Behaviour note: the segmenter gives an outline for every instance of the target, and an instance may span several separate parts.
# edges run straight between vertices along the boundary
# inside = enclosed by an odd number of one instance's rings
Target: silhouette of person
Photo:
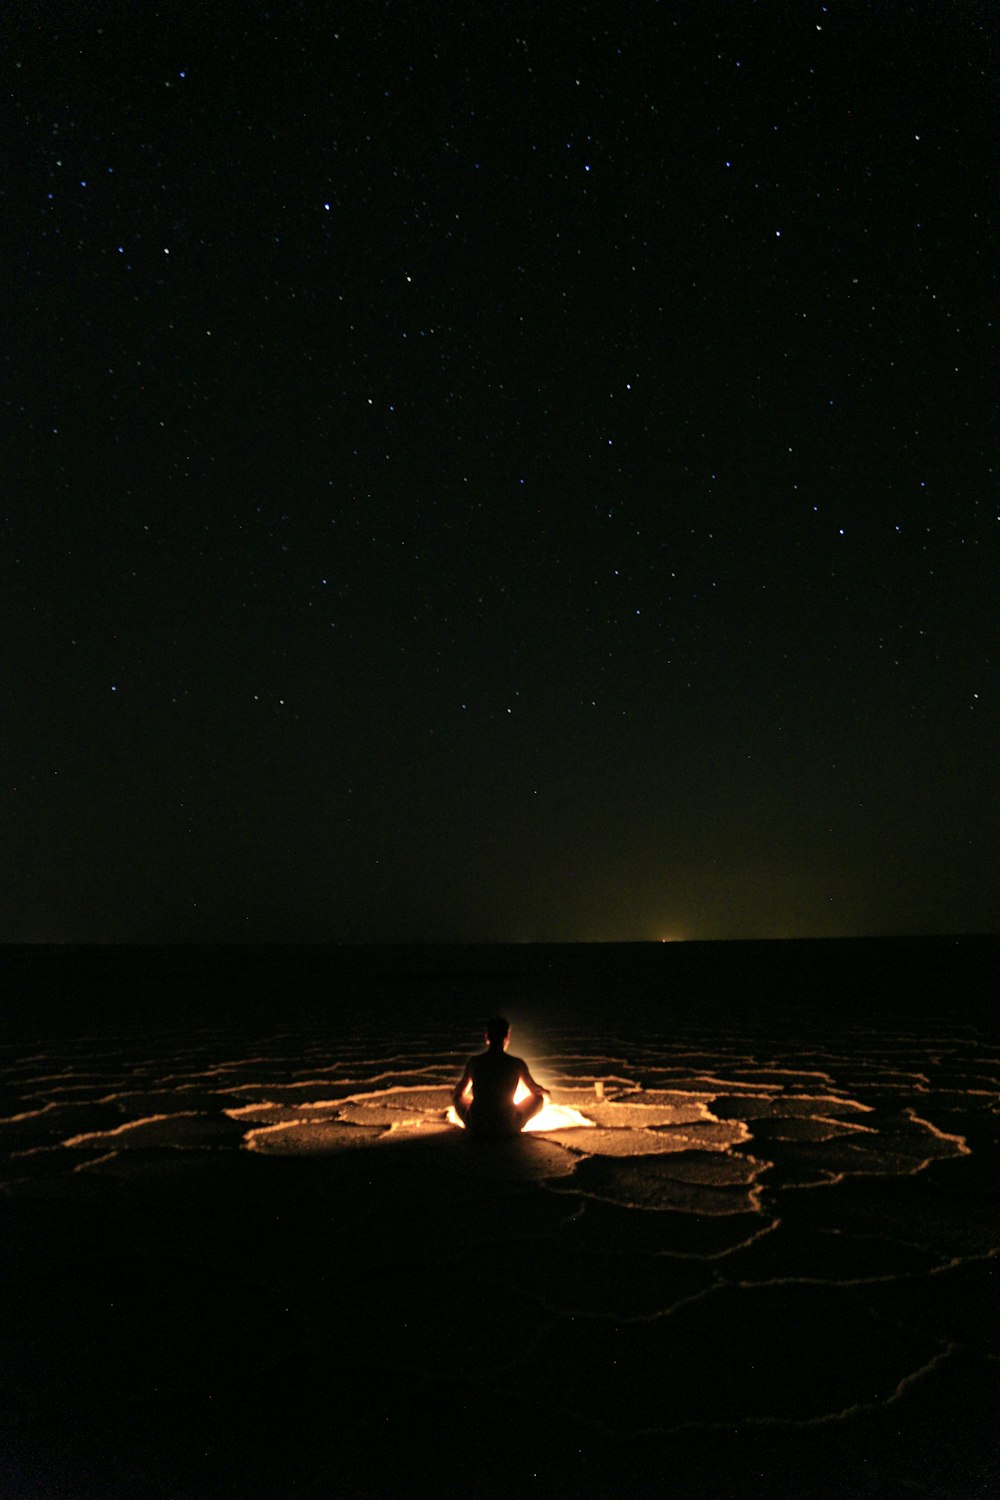
[[[533,1079],[524,1060],[507,1054],[510,1032],[509,1021],[496,1015],[487,1022],[485,1035],[489,1050],[470,1058],[453,1096],[455,1109],[470,1133],[481,1138],[501,1138],[517,1136],[531,1118],[541,1110],[550,1093]],[[530,1092],[528,1097],[515,1104],[514,1099],[519,1083],[523,1083]]]

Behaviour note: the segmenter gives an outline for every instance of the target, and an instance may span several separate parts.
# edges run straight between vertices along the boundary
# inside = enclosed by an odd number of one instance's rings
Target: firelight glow
[[[561,1130],[580,1128],[593,1128],[596,1123],[569,1106],[558,1105],[547,1099],[541,1110],[527,1122],[522,1133]],[[529,1096],[530,1090],[519,1080],[513,1103],[517,1104]],[[464,1129],[464,1124],[454,1107],[450,1106],[447,1113],[449,1123]]]

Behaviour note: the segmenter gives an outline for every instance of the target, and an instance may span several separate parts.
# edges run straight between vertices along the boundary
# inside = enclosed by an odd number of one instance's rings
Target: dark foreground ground
[[[195,1500],[362,1496],[989,1497],[1000,1485],[1000,1040],[993,1007],[997,944],[953,942],[548,950],[9,952],[4,963],[10,1004],[0,1060],[2,1285],[0,1289],[0,1494],[22,1500]],[[442,1122],[450,1087],[488,1012],[505,1009],[537,1076],[594,1124],[480,1150]]]

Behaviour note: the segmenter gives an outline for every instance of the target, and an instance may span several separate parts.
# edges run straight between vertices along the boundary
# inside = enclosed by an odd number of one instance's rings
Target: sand
[[[995,1031],[940,1014],[911,1023],[860,1016],[820,1026],[787,1015],[749,1030],[730,1013],[627,1012],[529,1002],[523,987],[509,997],[523,1016],[516,1047],[576,1123],[498,1145],[478,1146],[446,1120],[450,1091],[475,1035],[452,993],[360,1007],[302,1025],[288,1005],[277,1028],[229,1016],[33,1033],[28,1024],[0,1055],[0,1221],[3,1227],[1,1493],[23,1500],[189,1497],[480,1495],[648,1496],[989,1496],[1000,1481],[995,1415],[1000,1409],[1000,1050]]]

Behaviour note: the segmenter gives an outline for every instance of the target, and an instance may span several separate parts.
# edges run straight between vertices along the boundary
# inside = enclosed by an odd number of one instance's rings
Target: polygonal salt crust
[[[527,1133],[513,1139],[493,1142],[470,1139],[465,1132],[451,1127],[442,1137],[442,1148],[447,1148],[448,1156],[441,1159],[449,1172],[474,1184],[483,1183],[545,1181],[570,1177],[576,1170],[579,1158],[540,1133]],[[578,1130],[565,1134],[582,1135],[591,1133]],[[389,1144],[382,1144],[381,1150],[389,1151]]]
[[[745,1155],[693,1150],[651,1169],[659,1175],[686,1182],[695,1182],[716,1186],[751,1184],[765,1166],[764,1162]]]
[[[70,1149],[85,1148],[89,1150],[102,1147],[115,1151],[154,1147],[209,1147],[235,1144],[243,1137],[243,1126],[221,1114],[212,1116],[178,1113],[163,1119],[139,1119],[106,1131],[88,1132],[70,1138],[63,1143]]]
[[[740,1065],[729,1070],[734,1081],[741,1085],[745,1083],[751,1087],[760,1085],[784,1089],[793,1088],[800,1093],[829,1086],[832,1081],[825,1070],[785,1068],[770,1066],[746,1066]]]
[[[685,1151],[691,1147],[691,1140],[683,1136],[635,1129],[614,1129],[597,1127],[593,1129],[578,1129],[537,1132],[543,1139],[556,1142],[570,1151],[587,1156],[630,1157]]]
[[[443,1089],[431,1090],[411,1090],[407,1089],[370,1097],[346,1101],[338,1108],[338,1117],[346,1121],[365,1124],[398,1124],[402,1118],[425,1119],[430,1123],[442,1120],[451,1101],[451,1091]]]
[[[543,1086],[549,1088],[554,1102],[578,1109],[584,1109],[599,1102],[592,1086],[584,1086],[576,1084],[558,1083],[550,1081]],[[609,1100],[613,1097],[617,1097],[611,1086],[607,1084],[607,1095]],[[628,1089],[621,1092],[628,1093]]]
[[[840,1174],[798,1162],[784,1162],[778,1149],[772,1152],[773,1158],[761,1175],[759,1181],[768,1191],[771,1201],[781,1204],[783,1200],[773,1196],[785,1189],[819,1188],[829,1186],[839,1180]]]
[[[704,1118],[706,1107],[717,1097],[714,1092],[702,1090],[695,1091],[683,1089],[650,1088],[634,1091],[613,1101],[627,1105],[633,1103],[654,1107],[672,1108],[688,1112],[690,1118]]]
[[[25,1118],[0,1123],[0,1152],[29,1150],[46,1144],[55,1145],[68,1138],[86,1132],[112,1128],[122,1123],[122,1112],[115,1106],[76,1102],[72,1104],[60,1104],[42,1111],[28,1111]]]
[[[719,1118],[740,1118],[744,1119],[776,1117],[855,1116],[863,1118],[868,1107],[852,1100],[823,1096],[808,1097],[781,1095],[772,1097],[726,1093],[715,1096],[710,1105],[712,1114]]]
[[[750,1131],[744,1123],[739,1121],[717,1121],[709,1119],[692,1121],[677,1127],[651,1127],[653,1134],[676,1135],[683,1137],[689,1144],[698,1148],[712,1150],[724,1150],[752,1139]]]
[[[699,1094],[691,1095],[691,1089],[683,1088],[670,1089],[662,1088],[632,1090],[630,1094],[619,1095],[622,1104],[629,1104],[634,1100],[638,1104],[662,1104],[681,1110],[694,1109],[700,1096],[703,1101],[714,1100],[715,1092],[710,1089],[702,1089]]]
[[[434,1089],[442,1086],[438,1077],[424,1069],[395,1067],[391,1065],[354,1079],[353,1095],[358,1097],[380,1093],[393,1093],[408,1090],[419,1090]],[[327,1080],[320,1080],[320,1088],[324,1088]]]
[[[942,1109],[964,1115],[970,1112],[997,1112],[1000,1107],[1000,1088],[984,1089],[981,1093],[969,1096],[949,1089],[941,1089],[934,1087],[928,1101],[928,1109],[932,1098],[935,1111]]]
[[[581,1080],[592,1080],[596,1077],[604,1079],[606,1083],[627,1087],[632,1086],[632,1080],[615,1071],[627,1067],[625,1059],[618,1057],[604,1057],[598,1054],[592,1054],[578,1061],[556,1054],[536,1054],[530,1061],[530,1066],[537,1076],[546,1079],[565,1079],[568,1085]]]
[[[309,1083],[288,1085],[275,1082],[272,1077],[250,1082],[244,1081],[221,1087],[219,1092],[229,1101],[227,1107],[236,1107],[247,1098],[254,1102],[265,1101],[270,1104],[292,1107],[301,1104],[313,1104],[320,1101],[334,1104],[345,1098],[355,1095],[365,1086],[365,1080],[313,1080]]]
[[[215,1089],[207,1090],[199,1083],[195,1085],[180,1085],[169,1090],[117,1088],[104,1097],[101,1102],[118,1105],[121,1116],[150,1116],[160,1113],[172,1113],[180,1110],[205,1114],[217,1113],[228,1101],[224,1090]]]
[[[904,1176],[918,1172],[928,1158],[919,1154],[904,1155],[863,1137],[841,1137],[825,1142],[797,1142],[772,1140],[767,1143],[767,1148],[782,1166],[797,1165],[830,1173]]]
[[[1000,1145],[1000,1103],[991,1110],[985,1109],[978,1113],[957,1114],[946,1108],[934,1107],[933,1116],[936,1128],[955,1140],[957,1153],[965,1158],[965,1152],[959,1149],[960,1143],[974,1154],[981,1153],[981,1165],[990,1167],[992,1156]]]
[[[745,1158],[691,1151],[671,1156],[656,1155],[630,1161],[613,1161],[606,1157],[589,1157],[581,1161],[571,1181],[565,1184],[554,1184],[552,1189],[583,1193],[628,1207],[650,1210],[670,1209],[711,1215],[745,1213],[757,1208],[756,1178],[762,1170],[762,1164]]]
[[[341,1122],[359,1125],[389,1127],[407,1117],[405,1110],[386,1104],[372,1101],[368,1103],[346,1103],[337,1110],[337,1117]]]
[[[548,1139],[556,1140],[570,1150],[585,1155],[624,1157],[688,1152],[693,1149],[712,1147],[725,1150],[747,1138],[746,1132],[733,1125],[715,1125],[705,1122],[693,1122],[684,1126],[654,1127],[647,1129],[615,1129],[598,1127],[586,1130],[541,1132]]]
[[[269,1154],[292,1155],[333,1153],[371,1145],[385,1133],[382,1127],[369,1127],[324,1121],[291,1125],[267,1126],[249,1132],[244,1140],[248,1149]]]
[[[431,1087],[425,1083],[417,1086],[388,1086],[384,1088],[363,1090],[356,1088],[353,1093],[344,1100],[344,1104],[361,1107],[389,1105],[398,1108],[437,1110],[445,1109],[451,1101],[453,1088],[438,1084]]]
[[[934,1087],[964,1099],[979,1093],[990,1093],[997,1094],[1000,1090],[1000,1078],[993,1069],[967,1074],[952,1072],[948,1070],[934,1070]]]
[[[820,1119],[798,1118],[780,1118],[767,1120],[758,1118],[753,1121],[752,1135],[753,1139],[770,1143],[776,1141],[802,1141],[823,1142],[851,1133],[851,1126]]]
[[[926,1155],[961,1155],[960,1144],[953,1136],[946,1135],[931,1121],[923,1118],[922,1106],[916,1109],[906,1109],[903,1113],[874,1111],[865,1121],[894,1151],[907,1152],[918,1149]]]
[[[779,1227],[778,1221],[756,1210],[723,1216],[701,1217],[684,1211],[635,1212],[630,1207],[594,1197],[579,1200],[581,1207],[559,1231],[559,1241],[570,1255],[579,1249],[585,1252],[615,1254],[640,1253],[660,1256],[725,1261],[721,1269],[726,1275],[730,1256],[743,1247],[775,1233]],[[567,1193],[558,1195],[572,1202]]]
[[[659,1096],[669,1098],[672,1094],[696,1095],[708,1101],[721,1094],[728,1094],[737,1090],[752,1089],[756,1086],[741,1079],[735,1086],[733,1081],[713,1075],[703,1075],[689,1076],[683,1075],[667,1079],[660,1077],[647,1086],[643,1085],[643,1097],[655,1099]],[[758,1086],[761,1093],[768,1094],[773,1091],[763,1083]],[[669,1082],[670,1088],[663,1086]]]
[[[452,1099],[454,1081],[449,1085],[438,1084],[415,1087],[394,1088],[385,1095],[385,1101],[399,1108],[415,1111],[425,1111],[433,1113],[446,1110]]]
[[[230,1107],[223,1112],[246,1127],[256,1124],[271,1125],[283,1123],[302,1123],[313,1118],[335,1119],[339,1106],[335,1101],[325,1106],[311,1106],[303,1107],[277,1103],[264,1100],[253,1104]]]
[[[644,1128],[659,1125],[675,1125],[708,1119],[707,1111],[702,1105],[680,1100],[669,1103],[646,1102],[645,1096],[629,1095],[619,1100],[598,1101],[591,1096],[590,1100],[578,1103],[560,1098],[558,1102],[571,1102],[600,1126]]]

